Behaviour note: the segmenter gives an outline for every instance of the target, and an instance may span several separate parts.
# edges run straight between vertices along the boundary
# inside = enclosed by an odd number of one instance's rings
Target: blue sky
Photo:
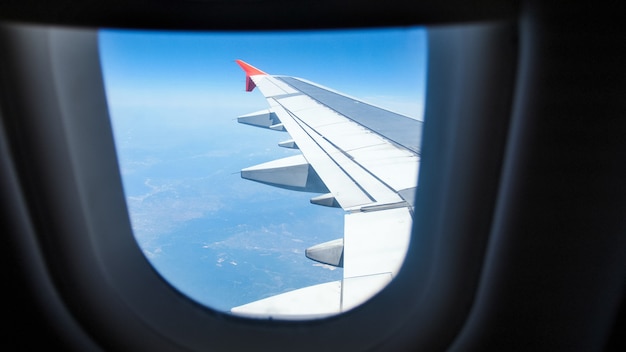
[[[226,107],[254,105],[263,98],[258,94],[251,97],[232,94],[243,90],[243,75],[234,60],[241,59],[270,74],[282,74],[300,77],[366,100],[373,100],[377,103],[402,107],[404,114],[420,115],[425,83],[424,70],[426,55],[426,38],[424,29],[401,29],[346,31],[231,33],[213,33],[102,31],[100,37],[107,80],[113,82],[116,90],[124,95],[117,94],[112,97],[128,104],[168,104],[175,98],[179,103],[208,104]],[[149,98],[145,92],[152,92]]]
[[[267,103],[259,91],[245,92],[245,76],[234,60],[241,59],[268,73],[297,76],[407,115],[421,118],[425,83],[426,33],[418,27],[386,30],[246,33],[159,32],[104,30],[100,32],[100,50],[107,95],[123,182],[135,237],[143,252],[162,275],[181,291],[199,302],[221,310],[308,285],[341,279],[341,272],[315,263],[304,257],[304,248],[342,236],[343,210],[310,205],[309,200],[315,194],[287,191],[243,180],[239,176],[239,169],[297,153],[276,145],[287,138],[286,134],[237,124],[236,116],[267,108]]]

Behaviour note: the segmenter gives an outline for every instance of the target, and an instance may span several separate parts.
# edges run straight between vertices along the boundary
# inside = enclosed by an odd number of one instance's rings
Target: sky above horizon
[[[425,85],[426,45],[426,30],[418,28],[392,29],[380,30],[257,32],[179,32],[104,30],[100,32],[100,44],[105,65],[105,79],[109,85],[113,84],[116,88],[107,90],[108,97],[118,105],[151,105],[168,106],[191,105],[229,108],[256,104],[264,98],[259,94],[237,95],[232,92],[243,91],[243,73],[234,60],[240,59],[270,74],[296,76],[383,106],[414,117],[421,117]]]
[[[276,32],[184,32],[101,30],[99,34],[100,52],[106,91],[127,203],[135,237],[141,249],[160,274],[181,291],[200,303],[225,311],[234,306],[308,285],[341,279],[341,270],[321,266],[304,257],[304,248],[342,236],[343,210],[311,205],[308,200],[316,194],[287,191],[240,179],[239,169],[298,153],[293,150],[278,147],[276,143],[289,138],[283,133],[237,124],[237,116],[268,108],[265,98],[257,90],[245,93],[245,74],[234,61],[239,58],[268,73],[300,77],[380,106],[418,119],[422,118],[425,93],[427,47],[425,30],[420,28],[392,28],[375,30]]]

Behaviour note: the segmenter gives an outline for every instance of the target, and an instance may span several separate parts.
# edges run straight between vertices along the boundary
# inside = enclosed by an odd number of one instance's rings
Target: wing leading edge
[[[239,123],[288,132],[291,138],[278,144],[284,147],[299,149],[302,154],[243,169],[240,174],[243,178],[282,188],[322,194],[311,199],[312,204],[333,207],[340,207],[346,211],[343,238],[310,247],[306,251],[306,256],[312,260],[343,268],[343,280],[304,288],[233,308],[232,312],[239,315],[293,319],[305,319],[330,315],[351,309],[367,300],[385,287],[399,271],[408,247],[412,224],[413,198],[416,189],[419,166],[422,122],[375,106],[300,78],[270,75],[238,59],[237,62],[246,74],[246,92],[258,87],[269,103],[269,109],[238,117]]]

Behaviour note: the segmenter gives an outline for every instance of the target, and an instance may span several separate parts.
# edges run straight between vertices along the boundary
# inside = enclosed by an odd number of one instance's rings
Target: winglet
[[[250,92],[251,91],[256,87],[256,85],[251,78],[251,76],[258,75],[266,75],[268,74],[247,63],[241,60],[236,60],[236,63],[245,71],[246,75],[246,91]]]

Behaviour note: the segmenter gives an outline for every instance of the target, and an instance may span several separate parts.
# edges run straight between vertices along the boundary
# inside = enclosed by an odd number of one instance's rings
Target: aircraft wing
[[[334,314],[351,309],[373,296],[389,283],[401,267],[408,245],[412,225],[413,199],[416,190],[420,156],[422,122],[375,106],[297,77],[270,75],[238,59],[237,64],[246,72],[246,90],[251,91],[257,86],[269,103],[269,109],[241,116],[237,122],[287,132],[292,137],[278,144],[283,147],[299,149],[302,154],[242,169],[241,174],[243,178],[282,188],[321,194],[310,199],[312,204],[345,209],[344,237],[306,249],[306,256],[315,261],[343,268],[343,279],[339,281],[303,288],[233,308],[232,312],[240,315],[294,319],[316,317]]]

